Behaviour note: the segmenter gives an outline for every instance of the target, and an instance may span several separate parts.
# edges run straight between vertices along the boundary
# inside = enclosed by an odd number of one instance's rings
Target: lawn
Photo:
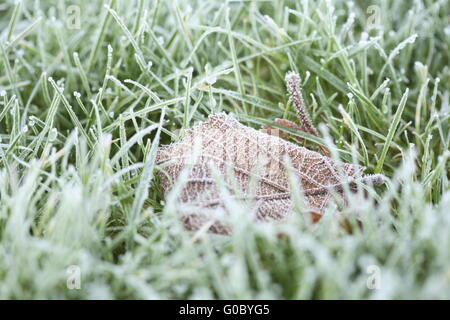
[[[297,1],[204,1],[120,0],[98,1],[16,1],[8,0],[0,2],[0,299],[409,299],[450,298],[450,101],[450,6],[448,0]],[[179,186],[166,195],[162,188],[155,159],[159,147],[184,138],[186,131],[219,111],[231,114],[242,124],[257,129],[279,118],[298,122],[294,108],[288,100],[284,78],[289,70],[301,76],[305,105],[320,135],[316,137],[280,127],[285,134],[302,137],[297,143],[313,150],[327,147],[335,159],[365,166],[367,174],[384,174],[385,184],[347,195],[349,203],[340,210],[329,207],[317,224],[304,217],[300,188],[291,188],[296,210],[285,222],[257,223],[249,217],[247,202],[229,199],[231,236],[186,230],[180,220]],[[344,215],[352,228],[341,227]]]

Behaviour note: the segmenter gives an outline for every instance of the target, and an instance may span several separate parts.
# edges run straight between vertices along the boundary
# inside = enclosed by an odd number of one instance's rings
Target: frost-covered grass
[[[449,148],[450,138],[449,73],[450,11],[448,1],[333,1],[333,8],[324,1],[197,1],[111,0],[106,8],[101,1],[22,1],[22,5],[6,0],[0,7],[0,298],[241,298],[294,299],[329,298],[450,298],[450,227]],[[368,190],[368,199],[361,194],[350,195],[350,204],[343,212],[354,226],[351,234],[339,226],[338,213],[330,209],[319,223],[312,225],[300,211],[284,224],[254,224],[248,217],[246,204],[230,202],[234,232],[230,237],[185,231],[179,223],[175,193],[164,198],[155,175],[154,157],[156,148],[182,136],[183,130],[219,111],[232,112],[243,123],[257,128],[277,118],[295,119],[294,111],[287,101],[283,79],[287,70],[297,70],[303,79],[305,99],[315,124],[323,123],[320,139],[305,135],[309,147],[334,144],[334,155],[364,165],[369,173],[382,173],[388,177],[386,185]],[[379,290],[367,288],[379,271]],[[81,290],[67,288],[75,285],[77,272],[81,271]],[[364,227],[358,228],[354,216],[359,215]],[[80,9],[79,29],[75,18]],[[160,117],[164,108],[165,116],[161,126]]]

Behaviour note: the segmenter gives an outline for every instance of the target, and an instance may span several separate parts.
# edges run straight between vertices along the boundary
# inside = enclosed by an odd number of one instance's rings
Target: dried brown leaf
[[[354,179],[361,178],[362,167],[351,164],[338,164],[330,158],[272,135],[267,134],[241,124],[231,116],[222,113],[210,116],[208,121],[201,123],[187,132],[185,137],[180,141],[160,148],[157,157],[157,164],[165,167],[160,173],[162,186],[166,191],[170,190],[184,168],[190,168],[188,180],[179,197],[180,201],[191,207],[202,208],[216,208],[223,205],[223,197],[211,171],[211,166],[216,166],[227,188],[236,198],[254,200],[256,217],[262,220],[273,219],[278,220],[287,216],[292,210],[288,174],[284,159],[289,159],[301,185],[304,195],[306,207],[313,212],[322,213],[330,198],[332,189],[342,193],[342,186]],[[211,220],[206,214],[192,212],[186,214],[183,219],[188,229],[196,229]],[[211,231],[219,233],[229,233],[228,228],[216,222],[211,227]],[[238,194],[234,194],[232,186],[234,178],[241,190]],[[257,182],[253,195],[250,189],[250,182],[253,176]],[[199,149],[197,158],[192,160],[196,143]],[[341,178],[339,168],[346,178]]]
[[[209,117],[208,121],[199,124],[187,132],[182,140],[160,148],[157,155],[157,164],[163,169],[159,172],[162,186],[166,192],[170,191],[183,170],[188,170],[188,178],[178,197],[184,211],[182,219],[187,229],[194,230],[204,227],[215,233],[228,234],[231,230],[217,215],[224,212],[224,195],[219,185],[223,185],[229,195],[237,199],[248,200],[253,204],[253,212],[258,220],[280,220],[288,216],[293,210],[289,181],[289,173],[285,163],[289,162],[300,184],[304,197],[305,210],[312,214],[313,221],[317,221],[330,201],[333,193],[343,195],[343,186],[348,183],[351,188],[355,188],[354,180],[359,179],[364,183],[382,183],[382,176],[362,176],[363,167],[356,165],[336,162],[330,158],[270,134],[243,125],[231,116],[220,113]],[[289,73],[286,78],[289,93],[302,121],[302,125],[309,134],[317,134],[304,109],[301,97],[296,91],[301,89],[293,83],[300,80],[295,74]],[[215,179],[213,168],[219,173],[220,180]]]

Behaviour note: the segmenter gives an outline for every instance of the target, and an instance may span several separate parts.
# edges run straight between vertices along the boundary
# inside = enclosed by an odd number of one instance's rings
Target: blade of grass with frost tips
[[[146,87],[139,83],[130,79],[126,79],[125,81],[124,79],[124,83],[130,83],[136,86],[149,95],[156,103],[160,103],[161,101],[157,95],[152,91]]]
[[[103,37],[104,39],[106,29],[109,23],[111,15],[106,11],[103,15],[103,19],[95,40],[93,49],[91,51],[88,61],[86,69],[86,71],[88,74],[90,70],[94,63],[99,49],[102,43]],[[109,8],[113,8],[115,6],[116,0],[110,0],[108,4],[107,4]]]
[[[3,107],[3,109],[1,113],[0,114],[0,123],[7,114],[10,110],[12,105],[15,100],[15,96],[13,96]]]
[[[146,66],[144,61],[136,54],[135,53],[135,58],[142,71],[146,74],[147,74],[149,79],[155,79],[161,87],[165,89],[169,95],[173,95],[174,91],[165,83],[164,79],[162,79],[156,74],[151,70],[151,68],[153,64],[152,62],[148,62]],[[157,85],[153,83],[153,88],[157,87]]]
[[[402,97],[394,117],[388,131],[387,137],[375,169],[375,173],[380,173],[382,170],[383,165],[389,148],[394,135],[399,123],[405,107],[406,103],[408,97],[409,89],[406,89],[406,90]]]
[[[113,165],[121,158],[123,154],[127,153],[130,148],[141,139],[152,131],[157,128],[159,129],[161,125],[159,124],[155,124],[153,125],[141,130],[134,135],[130,138],[128,140],[113,157],[111,160],[111,165]]]
[[[56,114],[60,101],[60,97],[56,92],[49,108],[49,110],[47,116],[44,123],[44,126],[41,131],[38,135],[32,142],[29,147],[33,146],[33,150],[31,158],[35,158],[37,155],[43,142],[44,138],[51,129],[54,128],[54,122]],[[26,155],[22,154],[21,154],[21,158],[22,158]]]
[[[6,44],[5,49],[8,50],[15,47],[18,43],[34,30],[35,27],[42,21],[42,17],[39,17],[28,26],[18,35],[12,40]]]
[[[183,40],[186,45],[191,52],[193,48],[190,35],[179,8],[178,1],[179,0],[174,0],[171,5],[172,5],[174,13],[178,28],[180,31]],[[196,55],[194,55],[194,62],[193,62],[197,70],[201,70],[201,65]]]
[[[421,88],[419,94],[416,105],[415,122],[416,135],[420,135],[421,134],[420,125],[421,125],[422,107],[426,107],[426,100],[425,100],[428,87],[429,79],[426,79]],[[419,147],[419,143],[415,143],[418,145]]]
[[[10,21],[8,26],[6,38],[7,41],[10,41],[12,36],[18,19],[22,12],[22,1],[20,0],[16,2]]]
[[[237,57],[236,48],[235,49],[234,39],[231,33],[231,27],[229,19],[229,11],[227,8],[226,13],[226,19],[228,34],[228,40],[231,54],[233,63],[235,77],[241,96],[244,97],[246,96],[245,92],[245,88],[243,82],[239,64]],[[243,103],[243,108],[244,112],[246,115],[248,114],[247,105],[245,101],[241,100]]]
[[[366,132],[367,133],[375,137],[384,141],[386,141],[386,136],[383,135],[377,132],[366,127],[360,125],[356,125],[356,128],[360,131]],[[391,144],[398,149],[401,150],[401,146],[397,143],[395,141],[391,141]]]
[[[447,150],[447,151],[443,153],[443,155],[439,157],[438,162],[436,166],[432,171],[429,176],[424,179],[422,183],[422,184],[426,185],[428,184],[433,185],[436,181],[439,175],[440,175],[444,172],[445,172],[446,165],[450,156],[450,151]]]
[[[97,137],[99,140],[101,136],[102,138],[103,132],[102,125],[99,110],[99,108],[96,102],[96,100],[92,99],[91,98],[91,103],[92,103],[95,114],[96,123],[97,127]]]
[[[81,95],[80,93],[75,91],[73,94],[80,108],[84,113],[87,117],[89,117],[89,113],[86,108],[84,104],[81,99],[80,100]]]
[[[270,49],[267,46],[244,34],[230,30],[226,28],[218,27],[214,27],[198,25],[189,25],[191,29],[210,31],[218,33],[222,33],[227,35],[229,34],[233,37],[239,40],[245,45],[251,47],[253,46],[262,50],[266,50]]]
[[[132,227],[134,228],[136,220],[148,196],[148,191],[149,185],[153,177],[153,171],[155,164],[160,135],[163,124],[166,109],[163,107],[161,114],[159,125],[157,127],[157,131],[153,141],[147,157],[147,161],[144,166],[138,186],[136,190],[135,195],[130,214],[130,218]]]
[[[388,77],[373,93],[370,97],[369,99],[370,101],[375,100],[375,99],[378,95],[381,92],[385,89],[390,82],[390,80]]]
[[[60,97],[71,119],[78,128],[83,136],[84,136],[88,144],[93,148],[93,144],[89,136],[84,129],[78,118],[74,112],[72,107],[64,95],[63,90],[63,89],[58,87],[54,80],[50,77],[48,80],[51,84],[55,90],[55,91]]]
[[[399,80],[397,74],[394,69],[393,62],[394,59],[400,52],[402,50],[409,44],[413,44],[419,35],[415,34],[414,34],[409,37],[405,39],[396,46],[391,52],[387,58],[385,63],[381,69],[381,70],[378,76],[377,83],[380,83],[385,70],[388,66],[392,76],[394,79],[395,88],[398,93],[400,87]]]
[[[142,117],[146,115],[150,112],[161,109],[166,106],[172,105],[178,102],[180,102],[186,99],[185,97],[179,97],[164,101],[163,101],[159,103],[152,105],[137,111],[132,112],[134,113],[128,112],[123,114],[123,119],[124,121],[134,119],[132,118],[138,117]],[[104,128],[106,132],[107,131],[111,130],[111,129],[116,127],[119,125],[116,121],[110,125]]]
[[[58,22],[55,23],[54,33],[56,36],[57,41],[63,56],[64,61],[67,68],[66,75],[67,73],[67,86],[70,87],[69,83],[70,84],[73,78],[73,74],[72,70],[73,68],[66,42],[62,33],[62,23]]]
[[[343,93],[347,93],[347,87],[345,83],[339,78],[319,64],[311,58],[305,55],[301,58],[299,62],[302,68],[306,70],[310,70],[318,75],[318,76],[326,81],[334,87]]]
[[[11,141],[9,141],[8,147],[4,153],[5,158],[7,158],[10,153],[14,150],[14,148],[22,137],[23,135],[24,134],[20,131],[14,136],[12,136],[10,137],[14,139]]]
[[[243,96],[239,93],[231,90],[211,88],[211,93],[218,93],[249,104],[254,105],[266,111],[275,112],[279,110],[278,105],[272,102],[263,99],[256,96],[249,95],[247,94]],[[207,92],[209,91],[209,88],[197,87],[197,89]]]
[[[187,129],[189,125],[188,121],[189,119],[189,110],[191,94],[192,77],[193,69],[191,66],[188,71],[186,87],[186,97],[184,106],[183,125],[183,129]]]
[[[20,118],[20,113],[18,101],[19,100],[15,99],[13,108],[12,109],[13,120],[12,118],[13,125],[12,128],[12,133],[11,137],[13,138],[21,133]]]
[[[163,54],[164,56],[174,68],[177,68],[177,64],[175,63],[173,59],[163,46],[160,44],[156,36],[151,28],[150,27],[147,31],[148,33],[152,38],[155,44]],[[186,61],[190,61],[190,57],[189,59]]]
[[[1,162],[0,162],[8,171],[11,170],[10,167],[9,162],[5,154],[5,152],[3,148],[2,144],[0,144],[0,158]]]
[[[192,85],[192,87],[196,88],[200,88],[206,82],[211,79],[216,79],[220,76],[222,75],[226,75],[234,71],[232,67],[229,67],[232,65],[231,62],[226,62],[222,64],[221,63],[220,68],[210,70],[208,73],[196,78],[196,80]]]
[[[115,77],[111,75],[108,76],[104,78],[108,78],[106,79],[111,80],[115,83],[121,88],[125,91],[131,96],[134,98],[137,98],[136,94],[125,86],[126,85],[123,85],[121,81]]]
[[[16,78],[15,74],[11,68],[7,52],[4,47],[4,45],[0,43],[0,49],[2,54],[3,64],[4,69],[6,69],[6,74],[10,84],[11,88],[13,88],[14,92],[16,96],[19,100],[20,104],[23,105],[23,102],[16,82]]]
[[[363,165],[368,166],[369,164],[369,158],[367,149],[363,139],[362,138],[357,127],[350,116],[344,109],[340,104],[339,109],[340,114],[341,113],[343,118],[343,122],[348,125],[352,132],[354,133],[363,149],[365,164]]]
[[[131,33],[122,20],[118,15],[116,11],[112,9],[109,5],[104,5],[104,6],[108,11],[120,27],[138,55],[144,60],[142,51],[138,44]]]
[[[241,63],[255,58],[261,56],[265,55],[269,55],[277,52],[278,51],[292,47],[297,45],[320,40],[322,39],[319,37],[315,37],[313,38],[304,39],[292,41],[278,46],[269,48],[265,50],[240,58],[238,58],[238,62]]]
[[[84,88],[89,96],[91,95],[91,91],[86,73],[84,70],[79,58],[79,56],[77,52],[74,52],[73,55],[74,62],[78,70],[80,77],[81,80],[84,87]]]
[[[50,95],[48,89],[47,81],[48,77],[47,72],[43,72],[40,79],[41,86],[42,90],[42,95],[43,93],[44,100],[47,105],[51,105],[52,101],[50,98]]]
[[[127,141],[127,139],[125,127],[125,123],[122,118],[122,115],[119,115],[119,140],[121,148],[123,148]],[[121,156],[122,163],[121,163],[123,167],[125,167],[129,166],[130,161],[129,156],[127,152],[126,152]],[[130,176],[128,174],[126,178],[128,178],[129,180]]]
[[[366,95],[349,83],[348,82],[348,87],[353,94],[368,107],[368,113],[369,119],[373,121],[373,123],[379,126],[381,122],[382,113],[379,108],[376,107],[370,100]]]
[[[141,23],[143,13],[144,1],[145,0],[138,0],[138,5],[137,12],[133,26],[132,30],[132,34],[136,34],[139,31]]]
[[[104,187],[103,187],[105,191],[109,188],[111,184],[115,183],[116,180],[122,176],[132,171],[134,171],[143,167],[144,167],[144,163],[136,163],[131,165],[130,165],[116,172],[104,183]]]
[[[108,44],[107,49],[107,58],[105,75],[101,89],[99,89],[99,92],[96,98],[96,102],[101,105],[101,102],[103,98],[103,96],[105,92],[108,81],[110,78],[111,70],[112,66],[113,50],[112,46]]]

